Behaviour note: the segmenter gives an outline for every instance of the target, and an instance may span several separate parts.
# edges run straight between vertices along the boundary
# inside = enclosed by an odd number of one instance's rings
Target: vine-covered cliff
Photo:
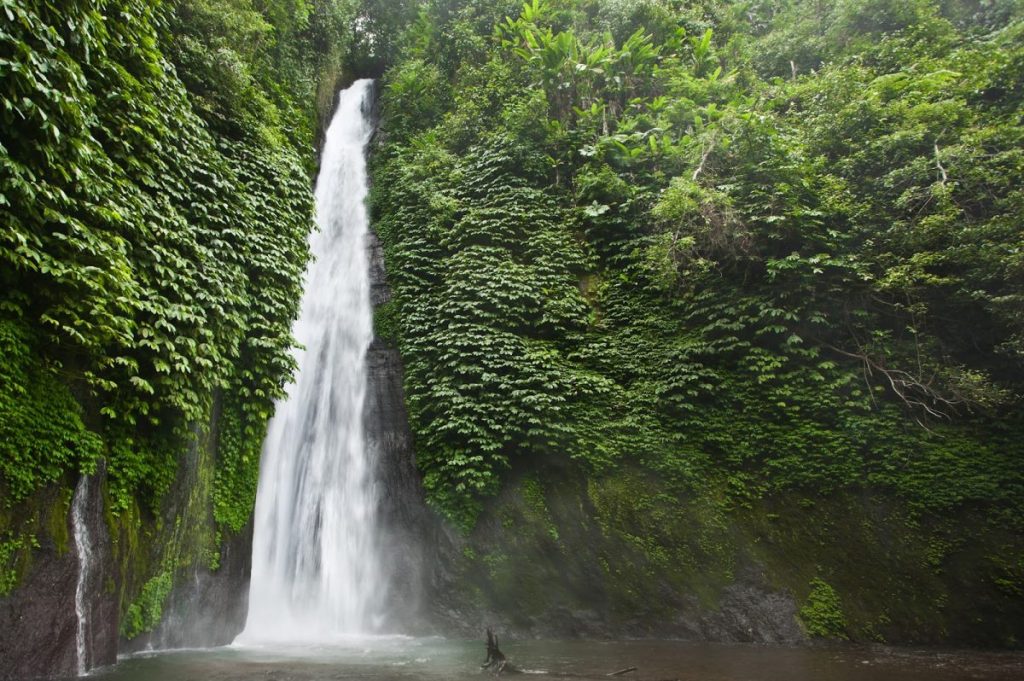
[[[1024,425],[1021,407],[1024,342],[1022,10],[1018,0],[529,0],[67,0],[0,0],[0,678],[66,674],[112,661],[119,647],[220,643],[236,633],[244,616],[253,502],[265,423],[292,370],[290,334],[306,264],[318,130],[342,81],[379,73],[380,129],[371,147],[375,340],[369,354],[368,438],[384,464],[383,522],[414,631],[476,632],[485,620],[538,635],[668,635],[724,640],[799,641],[811,637],[1019,646],[1024,632]],[[433,516],[421,507],[413,454]]]
[[[290,326],[297,310],[312,215],[311,187],[318,109],[329,110],[352,33],[353,6],[329,0],[231,1],[75,0],[57,3],[5,0],[0,10],[0,422],[0,634],[4,678],[75,672],[84,616],[86,668],[113,661],[118,635],[130,640],[152,630],[183,597],[204,601],[191,617],[210,616],[209,624],[164,625],[165,642],[211,642],[231,635],[245,609],[249,522],[255,492],[261,441],[272,406],[292,370]],[[74,599],[86,543],[95,563],[83,602]],[[195,579],[201,594],[169,599],[174,584]],[[70,507],[83,494],[80,533],[77,537]],[[225,575],[231,586],[214,587],[211,575]]]
[[[835,3],[536,0],[428,2],[408,25],[382,83],[382,129],[375,156],[374,212],[395,294],[377,324],[400,347],[417,457],[430,503],[467,534],[451,558],[449,616],[488,610],[533,633],[662,633],[746,640],[795,640],[806,635],[888,641],[951,641],[1018,646],[1024,631],[1022,500],[1024,424],[1021,419],[1022,355],[1022,29],[1019,4],[869,0]]]

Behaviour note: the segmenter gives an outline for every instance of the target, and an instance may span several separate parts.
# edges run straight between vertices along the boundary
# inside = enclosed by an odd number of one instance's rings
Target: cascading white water
[[[296,353],[298,371],[285,399],[278,403],[264,443],[255,513],[253,557],[247,623],[237,643],[330,641],[341,636],[373,633],[379,625],[384,594],[375,528],[377,498],[372,467],[365,444],[362,419],[366,382],[365,356],[372,337],[372,313],[369,295],[368,229],[365,148],[373,130],[369,115],[371,80],[359,80],[340,94],[338,108],[327,131],[315,193],[318,229],[309,238],[314,259],[306,275],[305,289],[295,335],[304,349]]]
[[[90,666],[87,634],[90,623],[90,617],[88,595],[89,580],[94,559],[94,554],[92,538],[85,516],[90,490],[90,476],[82,475],[79,480],[74,493],[72,504],[72,527],[78,562],[78,570],[75,597],[75,609],[77,621],[76,640],[77,672],[79,676],[86,674]]]

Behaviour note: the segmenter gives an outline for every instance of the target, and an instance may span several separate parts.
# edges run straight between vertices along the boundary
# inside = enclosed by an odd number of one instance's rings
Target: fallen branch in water
[[[520,674],[525,672],[511,663],[500,649],[498,638],[491,628],[486,627],[486,646],[487,656],[480,668],[490,670],[497,676],[504,673],[513,674]],[[558,678],[594,678],[593,675],[584,675],[569,673],[554,673],[543,671],[530,671],[529,673],[543,674]],[[610,677],[617,677],[639,670],[635,665],[605,674]]]
[[[486,630],[487,640],[486,644],[487,654],[485,661],[481,666],[482,669],[489,669],[496,675],[504,673],[521,673],[521,671],[509,662],[506,657],[499,648],[498,639],[489,626]]]

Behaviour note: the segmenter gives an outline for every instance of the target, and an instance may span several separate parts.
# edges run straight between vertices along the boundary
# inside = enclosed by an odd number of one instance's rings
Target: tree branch
[[[916,375],[904,370],[888,368],[864,352],[851,352],[827,343],[822,343],[822,346],[840,355],[859,360],[862,364],[862,370],[870,392],[872,379],[877,373],[884,378],[892,392],[907,406],[932,418],[950,420],[959,413],[958,407],[969,406],[968,401],[963,395],[955,391],[945,392],[935,385],[935,373],[926,378],[921,371]],[[923,426],[919,419],[915,419]]]
[[[947,171],[941,163],[939,155],[940,151],[937,141],[934,144],[934,149],[935,163],[936,167],[941,174],[941,185],[945,188],[948,178]]]
[[[703,171],[707,161],[715,146],[715,141],[713,137],[707,147],[703,149],[702,156],[699,166],[696,168],[691,177],[691,181],[696,181],[699,176]]]

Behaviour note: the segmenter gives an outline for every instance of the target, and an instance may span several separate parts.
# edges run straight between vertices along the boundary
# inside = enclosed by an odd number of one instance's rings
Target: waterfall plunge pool
[[[797,647],[664,641],[502,640],[502,649],[513,663],[541,678],[608,679],[608,673],[636,665],[638,670],[615,678],[637,681],[850,681],[1007,681],[1024,678],[1024,653],[844,645]],[[213,649],[148,652],[123,658],[116,667],[94,671],[90,676],[101,681],[461,681],[493,678],[492,674],[479,668],[486,654],[482,640],[394,637],[353,637],[326,644],[284,647],[234,646]]]

